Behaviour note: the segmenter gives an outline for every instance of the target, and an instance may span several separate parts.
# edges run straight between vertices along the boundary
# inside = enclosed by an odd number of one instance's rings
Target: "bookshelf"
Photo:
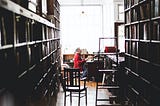
[[[159,28],[160,14],[160,4],[159,0],[124,0],[125,14],[125,63],[123,72],[125,75],[126,80],[125,95],[128,99],[131,105],[136,106],[158,106],[158,99],[156,99],[160,97],[160,84],[158,83],[159,79],[160,71],[160,32]]]
[[[49,100],[52,98],[56,98],[59,88],[59,83],[58,76],[61,70],[61,62],[60,58],[61,54],[61,48],[59,32],[59,14],[60,8],[59,10],[60,5],[57,0],[44,0],[40,1],[32,0],[25,0],[25,2],[18,0],[1,0],[0,3],[0,70],[0,97],[2,98],[9,93],[13,97],[12,100],[9,100],[6,102],[15,101],[10,103],[13,105],[20,106],[24,105],[28,106],[33,105],[39,105],[37,101],[41,101],[43,104],[55,105],[53,101]],[[50,13],[54,16],[53,21],[56,17],[56,22],[53,22],[52,19],[48,19],[48,12],[56,9],[56,13]],[[52,2],[53,7],[47,8]]]

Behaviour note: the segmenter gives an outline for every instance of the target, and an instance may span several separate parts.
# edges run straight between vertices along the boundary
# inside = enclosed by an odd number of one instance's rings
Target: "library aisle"
[[[87,87],[88,85],[87,94],[87,106],[91,106],[95,106],[95,102],[96,92],[96,82],[92,81],[87,81]],[[63,105],[64,101],[64,93],[62,88],[61,88],[58,94],[58,97],[56,106],[64,106],[64,103]],[[111,95],[109,91],[108,93],[108,90],[103,90],[101,91],[100,92],[100,96],[103,97],[107,98],[109,94],[110,95]],[[73,101],[72,106],[78,106],[78,97],[73,97]],[[83,106],[86,106],[85,103],[85,99],[83,96],[81,99],[81,104],[79,105]],[[70,99],[71,98],[67,97],[67,105],[65,106],[70,106]]]

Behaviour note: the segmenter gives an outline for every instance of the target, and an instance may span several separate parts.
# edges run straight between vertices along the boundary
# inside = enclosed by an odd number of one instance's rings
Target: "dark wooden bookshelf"
[[[39,4],[43,2],[35,2],[35,0],[26,0],[23,2],[19,0],[1,0],[0,3],[0,70],[0,98],[6,97],[4,95],[10,94],[13,97],[12,100],[8,100],[5,102],[9,102],[13,100],[10,105],[17,106],[30,106],[34,104],[36,106],[41,106],[45,104],[50,104],[47,106],[52,106],[56,103],[48,100],[52,98],[56,98],[59,88],[59,74],[61,70],[61,62],[60,58],[61,54],[61,48],[59,30],[60,32],[59,23],[60,23],[59,18],[60,5],[57,0],[44,0],[46,3],[46,7],[45,4]],[[53,12],[52,15],[56,17],[56,23],[47,18],[47,6],[48,2],[52,2],[54,7],[50,7],[48,11],[50,10],[55,11],[55,9],[57,13]],[[44,104],[39,105],[38,102],[42,102]],[[0,101],[2,104],[3,100],[1,99]],[[32,4],[33,8],[30,7]]]
[[[160,4],[159,0],[124,0],[125,14],[125,63],[124,67],[123,72],[127,81],[126,82],[125,95],[128,99],[131,105],[136,106],[157,106],[159,105],[158,101],[160,100],[156,99],[160,97],[160,85],[158,81],[160,80],[159,76],[160,72],[160,30],[159,26],[160,16]]]

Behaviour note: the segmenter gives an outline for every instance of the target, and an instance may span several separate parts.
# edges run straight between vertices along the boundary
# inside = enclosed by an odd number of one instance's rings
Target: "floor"
[[[34,100],[28,99],[24,101],[22,101],[23,99],[21,101],[21,98],[18,98],[19,102],[16,102],[15,99],[11,93],[7,92],[3,95],[0,96],[0,106],[22,106],[23,103],[23,106],[64,106],[64,93],[62,88],[60,85],[60,89],[58,94],[55,98],[55,96],[49,97],[51,98],[47,97],[48,96],[42,98],[38,100]],[[87,97],[88,95],[87,100],[87,106],[95,106],[96,94],[96,82],[94,81],[87,81],[87,83],[86,83],[88,87],[87,92]],[[99,97],[97,98],[108,98],[109,94],[110,96],[111,94],[107,89],[103,90],[105,89],[101,90],[99,90]],[[78,106],[78,98],[73,97],[73,101],[72,105],[70,103],[69,97],[67,97],[67,105],[65,106],[74,106]],[[85,103],[85,98],[83,98],[85,97],[81,98],[81,101],[80,106],[86,106]],[[105,103],[103,102],[104,103],[100,102],[103,104],[106,104],[106,101]],[[98,104],[100,104],[99,102]]]
[[[96,82],[92,81],[87,81],[88,90],[87,93],[87,97],[88,95],[87,100],[87,106],[95,106],[96,94]],[[62,88],[61,88],[58,94],[58,97],[56,106],[64,106],[64,93]],[[78,98],[74,97],[73,100],[73,101],[72,105],[70,104],[70,100],[69,99],[71,98],[67,97],[67,105],[65,106],[74,106],[78,106]],[[99,96],[102,97],[108,98],[108,95],[111,95],[110,91],[109,93],[108,90],[102,90],[100,91],[99,92]],[[81,98],[81,106],[86,106],[85,103],[85,98],[83,98],[85,97]]]

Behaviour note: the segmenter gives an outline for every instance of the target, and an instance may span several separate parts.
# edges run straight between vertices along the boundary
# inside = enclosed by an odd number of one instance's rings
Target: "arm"
[[[86,59],[81,59],[81,55],[79,54],[75,54],[74,59],[75,63],[80,64],[78,65],[85,63],[86,61]]]

